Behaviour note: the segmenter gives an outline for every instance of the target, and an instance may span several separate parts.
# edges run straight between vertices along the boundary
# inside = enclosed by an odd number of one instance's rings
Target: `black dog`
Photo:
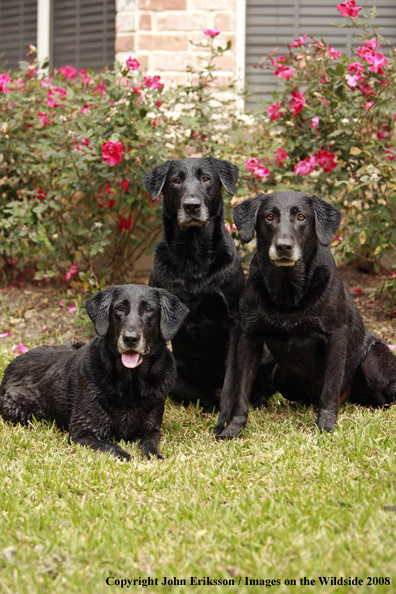
[[[185,322],[172,341],[172,346],[177,365],[177,381],[172,391],[174,397],[185,404],[199,401],[204,410],[211,411],[220,405],[219,427],[223,428],[222,416],[222,403],[226,395],[233,392],[239,317],[239,302],[244,284],[244,277],[239,256],[234,243],[224,225],[223,204],[221,190],[222,185],[229,194],[233,194],[238,177],[238,168],[227,162],[211,158],[170,161],[145,174],[144,182],[153,201],[163,192],[163,235],[156,249],[150,285],[164,288],[181,299],[188,307],[190,312]]]
[[[25,424],[34,417],[38,420],[47,419],[68,430],[72,441],[129,460],[131,456],[117,444],[106,442],[110,439],[130,441],[139,439],[143,456],[149,458],[151,453],[159,458],[159,439],[165,399],[176,379],[176,366],[172,355],[166,347],[166,341],[172,339],[189,311],[177,298],[163,290],[158,290],[145,286],[124,285],[116,286],[100,292],[86,302],[85,307],[94,324],[98,336],[82,347],[81,343],[38,347],[17,358],[7,367],[0,388],[0,413],[5,420]]]
[[[341,213],[331,205],[316,197],[297,192],[276,192],[269,195],[261,194],[234,207],[233,214],[241,240],[245,243],[251,241],[257,230],[257,251],[252,260],[249,276],[241,302],[241,318],[242,334],[238,348],[237,379],[234,403],[230,400],[224,408],[230,413],[228,427],[221,433],[220,438],[236,437],[247,422],[249,394],[262,357],[264,340],[274,360],[273,372],[268,384],[269,393],[277,391],[290,400],[316,404],[318,409],[317,425],[320,430],[329,432],[334,428],[340,403],[347,400],[364,405],[381,406],[393,402],[396,397],[396,359],[384,341],[365,327],[357,307],[342,282],[328,247],[341,220]]]

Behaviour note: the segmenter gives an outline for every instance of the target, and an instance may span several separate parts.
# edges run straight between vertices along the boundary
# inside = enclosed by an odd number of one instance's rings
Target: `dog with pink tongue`
[[[184,321],[189,310],[178,298],[164,290],[141,285],[119,285],[99,292],[83,304],[94,324],[97,335],[90,343],[68,343],[63,345],[38,347],[14,359],[6,369],[0,388],[0,414],[5,420],[25,425],[34,419],[55,421],[58,427],[69,430],[69,441],[127,460],[132,457],[117,442],[122,440],[126,442],[139,441],[143,457],[160,457],[159,443],[165,399],[176,381],[176,367],[173,355],[166,346],[166,342],[172,339]]]

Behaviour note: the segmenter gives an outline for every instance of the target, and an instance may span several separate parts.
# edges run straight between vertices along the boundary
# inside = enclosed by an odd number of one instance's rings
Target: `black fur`
[[[332,240],[341,220],[341,213],[331,205],[316,197],[297,192],[276,192],[269,195],[261,194],[235,207],[232,212],[242,241],[250,241],[256,229],[257,235],[257,250],[251,263],[249,276],[241,302],[241,322],[242,332],[238,347],[237,376],[233,410],[226,429],[221,433],[220,438],[236,437],[247,422],[249,395],[265,349],[267,371],[272,356],[272,371],[267,377],[267,394],[277,391],[290,400],[316,405],[318,410],[317,424],[320,430],[329,432],[334,428],[340,403],[349,400],[356,403],[373,406],[384,406],[396,400],[396,359],[383,340],[367,329],[353,300],[343,284],[328,246]]]
[[[188,310],[176,297],[164,291],[138,285],[115,286],[100,292],[86,302],[85,306],[98,334],[89,344],[73,343],[53,347],[49,346],[38,347],[17,358],[7,367],[0,388],[0,413],[4,420],[26,424],[34,418],[54,421],[61,427],[69,431],[71,441],[129,460],[131,456],[117,444],[108,442],[109,439],[131,441],[139,440],[143,456],[149,458],[150,454],[160,457],[159,450],[160,431],[165,400],[176,379],[176,366],[172,355],[166,347],[166,341],[171,339],[186,317]],[[131,361],[131,355],[134,363],[138,362],[134,368],[127,368],[122,360]]]
[[[222,420],[222,404],[226,393],[233,391],[239,316],[239,302],[245,282],[240,260],[233,241],[224,226],[223,204],[221,192],[222,184],[228,193],[233,194],[238,176],[238,168],[230,163],[211,158],[170,161],[145,174],[144,181],[153,201],[163,192],[163,235],[156,249],[150,285],[165,288],[188,306],[190,312],[181,328],[172,341],[172,346],[177,365],[177,381],[171,393],[178,400],[186,404],[199,401],[201,406],[209,411],[220,406],[218,432],[225,426]]]

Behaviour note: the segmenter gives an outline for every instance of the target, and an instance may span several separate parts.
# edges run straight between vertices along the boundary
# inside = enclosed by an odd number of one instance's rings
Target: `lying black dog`
[[[238,168],[227,162],[211,158],[170,161],[145,174],[144,182],[153,201],[163,192],[163,235],[156,249],[150,285],[164,288],[181,299],[188,307],[190,312],[185,322],[172,341],[172,346],[177,365],[177,380],[172,392],[175,399],[186,404],[199,401],[204,410],[211,411],[220,405],[219,428],[225,426],[221,419],[222,402],[226,394],[233,391],[239,316],[239,302],[244,284],[244,277],[239,256],[234,243],[224,225],[223,204],[221,192],[222,185],[229,194],[233,194],[238,177]]]
[[[5,420],[25,424],[33,418],[54,421],[69,432],[71,441],[129,460],[131,456],[117,444],[109,443],[109,439],[132,441],[139,439],[143,456],[149,458],[151,453],[159,458],[160,431],[165,400],[176,378],[176,366],[172,355],[166,347],[166,341],[172,339],[189,311],[177,298],[165,291],[137,285],[113,286],[98,293],[84,304],[99,336],[83,347],[81,343],[38,347],[13,360],[6,370],[0,388],[0,414]]]
[[[340,403],[349,400],[356,403],[372,406],[381,406],[393,402],[396,397],[396,359],[384,341],[365,327],[357,307],[342,282],[329,248],[341,219],[341,213],[331,205],[316,197],[297,192],[276,192],[269,195],[261,194],[234,207],[233,214],[240,238],[245,243],[251,241],[257,230],[257,251],[252,260],[249,276],[241,302],[241,318],[242,334],[238,347],[238,357],[235,402],[229,401],[225,407],[231,413],[227,427],[221,434],[221,438],[236,437],[247,422],[249,394],[262,357],[264,340],[274,360],[273,372],[268,381],[271,391],[278,391],[287,399],[316,405],[318,410],[317,425],[320,430],[329,432],[334,428]]]

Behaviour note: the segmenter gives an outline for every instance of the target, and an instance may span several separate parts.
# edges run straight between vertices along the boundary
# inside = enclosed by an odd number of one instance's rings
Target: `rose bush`
[[[316,193],[335,202],[344,212],[342,241],[336,240],[333,247],[336,257],[358,257],[377,263],[385,252],[389,252],[387,259],[380,259],[382,266],[392,274],[396,242],[396,140],[395,135],[396,61],[394,48],[383,39],[375,26],[376,8],[372,9],[368,16],[360,16],[361,7],[357,6],[355,0],[333,7],[347,18],[340,26],[352,29],[358,46],[350,58],[324,41],[303,35],[292,41],[282,56],[276,56],[277,48],[259,61],[259,68],[271,70],[283,85],[283,89],[275,92],[273,101],[265,110],[254,113],[255,123],[251,133],[251,149],[247,152],[241,193],[291,188]],[[260,178],[250,164],[256,158],[268,169],[268,175]],[[387,49],[388,57],[380,50]]]
[[[159,204],[151,204],[143,184],[143,173],[167,159],[188,156],[191,152],[189,141],[193,140],[193,151],[208,154],[221,151],[216,141],[209,137],[208,130],[221,112],[220,103],[213,109],[210,104],[212,94],[217,88],[214,84],[214,60],[232,46],[214,48],[213,42],[219,31],[210,28],[205,33],[210,39],[199,46],[207,52],[202,70],[189,69],[189,79],[186,85],[165,90],[159,76],[144,76],[139,70],[139,62],[131,56],[124,64],[116,63],[114,70],[99,74],[67,65],[54,72],[52,76],[42,76],[34,59],[22,74],[0,73],[0,255],[5,264],[25,264],[29,259],[35,263],[37,279],[60,274],[73,285],[83,284],[87,289],[89,284],[132,279],[135,262],[155,243],[161,232],[161,216]]]
[[[377,263],[386,251],[394,254],[396,243],[396,150],[395,127],[396,61],[394,48],[384,41],[375,26],[376,8],[365,17],[354,0],[333,7],[346,17],[341,27],[352,29],[358,40],[357,49],[350,58],[334,47],[305,34],[291,41],[283,55],[276,55],[277,49],[261,59],[258,67],[269,69],[282,85],[266,108],[247,115],[241,113],[228,87],[219,91],[216,76],[217,62],[232,45],[217,46],[218,29],[205,29],[205,41],[194,46],[203,53],[201,69],[187,68],[187,83],[165,89],[159,76],[144,76],[136,59],[132,56],[123,64],[116,64],[114,70],[96,74],[67,65],[51,76],[41,77],[34,60],[23,74],[0,73],[0,250],[4,263],[24,262],[29,254],[36,264],[36,279],[61,273],[69,283],[99,284],[99,277],[108,281],[131,280],[135,261],[154,245],[162,230],[159,205],[150,203],[141,178],[146,171],[167,159],[208,155],[233,161],[241,167],[236,201],[260,191],[295,189],[315,193],[332,201],[345,212],[342,232],[332,248],[337,258],[358,257]],[[231,220],[229,196],[225,195],[227,226],[237,239]],[[392,256],[380,262],[392,274]]]

